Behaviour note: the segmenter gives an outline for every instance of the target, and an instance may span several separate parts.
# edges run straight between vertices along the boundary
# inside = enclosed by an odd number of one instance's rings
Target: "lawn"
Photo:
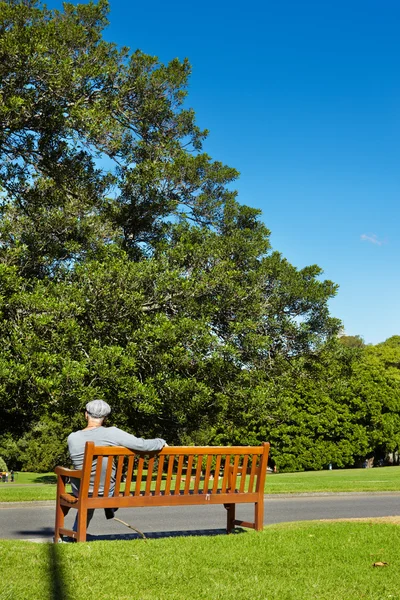
[[[55,499],[56,489],[56,477],[54,473],[30,473],[18,472],[15,476],[15,481],[6,483],[0,482],[0,502],[38,501],[39,500],[51,500]],[[0,600],[2,600],[1,595]]]
[[[310,472],[277,474],[267,475],[265,489],[266,493],[290,493],[331,492],[362,492],[400,491],[400,466],[393,467],[381,467],[362,469],[342,469]]]
[[[265,493],[270,494],[284,493],[289,494],[299,493],[350,492],[367,492],[400,491],[400,466],[363,469],[350,469],[296,473],[268,474],[266,480]],[[15,483],[0,483],[0,502],[47,500],[55,500],[55,477],[53,473],[38,474],[34,473],[18,473]]]
[[[245,532],[229,536],[187,537],[124,541],[101,541],[84,544],[39,544],[17,541],[0,541],[0,561],[1,567],[0,600],[24,599],[61,600],[188,600],[279,600],[361,600],[400,600],[399,583],[400,558],[399,529],[397,525],[372,522],[298,523],[268,526],[261,533]],[[388,563],[382,566],[373,567],[375,562]]]

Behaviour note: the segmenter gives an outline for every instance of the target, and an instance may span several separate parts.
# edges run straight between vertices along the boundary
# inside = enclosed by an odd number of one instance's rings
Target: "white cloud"
[[[384,242],[378,239],[377,235],[376,234],[372,234],[366,235],[368,234],[362,234],[360,237],[361,240],[370,242],[370,243],[381,246]]]

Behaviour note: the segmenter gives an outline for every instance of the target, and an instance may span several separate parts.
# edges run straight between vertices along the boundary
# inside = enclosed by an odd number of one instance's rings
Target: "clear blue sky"
[[[400,3],[396,0],[278,0],[270,0],[235,3],[227,0],[195,2],[155,0],[151,2],[130,2],[126,0],[111,0],[111,24],[106,33],[107,39],[158,56],[163,60],[188,57],[193,67],[188,102],[196,110],[198,125],[211,131],[204,148],[211,156],[238,169],[242,173],[237,183],[240,202],[262,209],[264,223],[270,228],[272,246],[299,268],[315,262],[323,268],[325,277],[341,285],[338,294],[330,304],[332,314],[342,319],[347,335],[362,335],[367,343],[377,343],[394,334],[400,334],[399,221],[400,171],[400,88],[399,69],[400,47]],[[54,0],[47,4],[51,7],[61,4]]]

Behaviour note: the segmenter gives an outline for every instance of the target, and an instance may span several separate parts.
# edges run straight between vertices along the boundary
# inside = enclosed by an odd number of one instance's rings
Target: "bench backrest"
[[[87,496],[90,492],[91,498],[111,496],[110,491],[115,486],[112,496],[138,496],[236,493],[245,494],[263,492],[268,460],[269,443],[254,447],[245,446],[219,447],[166,447],[159,452],[142,454],[122,447],[96,446],[93,441],[86,444],[81,485],[81,496]],[[93,461],[97,464],[93,485],[89,485]]]

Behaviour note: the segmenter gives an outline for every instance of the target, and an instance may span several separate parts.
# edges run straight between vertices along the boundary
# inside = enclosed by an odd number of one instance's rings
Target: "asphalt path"
[[[400,493],[377,493],[314,494],[306,495],[277,495],[265,497],[264,525],[284,522],[310,520],[396,516],[400,516]],[[115,516],[145,533],[149,538],[183,535],[210,535],[223,533],[226,520],[226,512],[222,505],[209,505],[211,506],[163,507],[128,509],[120,509]],[[30,503],[0,503],[0,539],[22,539],[40,542],[52,541],[54,529],[55,502],[34,502]],[[103,511],[97,510],[89,528],[89,540],[110,539],[129,539],[138,535],[115,520],[106,521]],[[251,520],[253,515],[252,505],[237,505],[236,517],[245,520]],[[66,520],[66,526],[71,527],[75,511],[71,510]]]

